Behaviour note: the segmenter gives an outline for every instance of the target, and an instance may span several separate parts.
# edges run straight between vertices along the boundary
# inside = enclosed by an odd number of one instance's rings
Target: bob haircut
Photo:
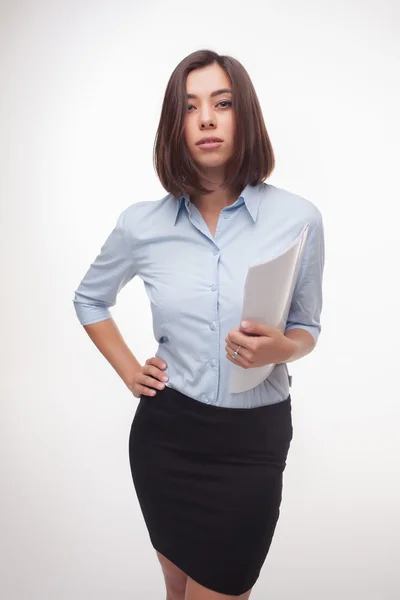
[[[261,108],[252,82],[247,72],[240,62],[233,57],[220,55],[213,51],[205,49],[191,53],[179,63],[173,72],[167,84],[153,150],[154,167],[163,187],[177,199],[185,194],[207,194],[212,192],[200,184],[201,171],[190,155],[184,137],[184,122],[187,111],[187,99],[186,82],[188,74],[192,71],[215,63],[224,69],[231,81],[232,89],[232,107],[235,112],[236,125],[234,139],[234,148],[232,156],[226,164],[224,185],[238,193],[248,184],[254,186],[264,181],[273,171],[275,164],[273,149],[265,125]]]

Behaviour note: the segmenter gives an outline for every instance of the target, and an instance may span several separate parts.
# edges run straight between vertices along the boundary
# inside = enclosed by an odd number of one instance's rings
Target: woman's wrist
[[[292,349],[288,358],[285,362],[292,362],[297,360],[307,355],[315,348],[316,342],[312,334],[305,330],[300,328],[294,328],[285,332],[285,338],[292,342]]]

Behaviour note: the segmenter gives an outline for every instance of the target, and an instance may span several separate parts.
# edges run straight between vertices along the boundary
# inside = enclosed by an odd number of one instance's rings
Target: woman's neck
[[[201,180],[201,184],[209,189],[214,190],[208,195],[195,194],[191,196],[191,201],[199,211],[209,214],[218,213],[224,208],[234,203],[238,197],[238,193],[233,190],[228,188],[223,185],[223,178],[221,175],[217,178],[215,173],[214,176],[210,176],[210,178],[205,178]]]

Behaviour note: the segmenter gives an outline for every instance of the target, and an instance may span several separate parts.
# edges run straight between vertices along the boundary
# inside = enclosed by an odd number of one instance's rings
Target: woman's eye
[[[218,104],[224,104],[228,106],[232,106],[232,102],[230,101],[222,101]],[[222,107],[225,108],[227,107]]]
[[[225,106],[220,107],[224,109],[230,106],[232,106],[232,102],[230,101],[220,101],[217,105],[217,106],[221,105],[225,105]],[[195,106],[189,104],[187,108],[188,112],[191,112],[190,108],[195,108]]]

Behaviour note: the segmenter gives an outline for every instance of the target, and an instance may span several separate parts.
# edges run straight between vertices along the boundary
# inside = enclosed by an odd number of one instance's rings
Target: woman
[[[91,338],[139,402],[132,424],[129,440],[129,454],[133,482],[148,531],[165,576],[168,600],[248,599],[268,553],[280,511],[283,473],[293,432],[287,363],[313,351],[320,331],[324,253],[323,226],[320,211],[306,199],[264,182],[274,168],[274,155],[255,91],[245,68],[233,58],[203,49],[188,56],[176,67],[167,86],[155,146],[155,168],[168,194],[160,200],[136,202],[124,211],[76,291],[74,300],[77,316]],[[240,324],[242,293],[248,266],[283,252],[308,223],[309,233],[284,333],[270,326]],[[143,280],[151,304],[154,334],[159,345],[156,355],[141,365],[126,345],[109,311],[119,292],[136,274]],[[267,379],[248,392],[229,394],[228,385],[232,362],[245,369],[272,363],[276,365]]]

